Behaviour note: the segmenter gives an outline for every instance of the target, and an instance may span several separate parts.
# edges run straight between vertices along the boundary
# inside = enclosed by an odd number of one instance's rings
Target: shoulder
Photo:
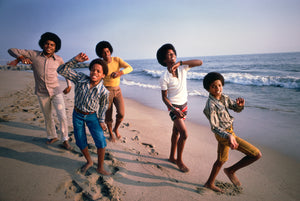
[[[55,60],[60,61],[58,62],[64,63],[64,62],[61,56],[60,56],[56,54],[53,55],[53,56]]]

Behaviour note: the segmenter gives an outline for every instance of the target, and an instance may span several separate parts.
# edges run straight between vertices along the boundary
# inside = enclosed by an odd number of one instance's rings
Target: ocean
[[[222,92],[233,98],[243,97],[246,102],[245,109],[240,113],[236,113],[230,110],[230,114],[235,117],[234,128],[237,135],[248,140],[256,145],[262,145],[278,151],[290,157],[300,159],[300,152],[298,148],[300,144],[299,131],[300,125],[300,52],[292,53],[255,54],[247,55],[211,56],[188,57],[184,58],[177,57],[177,60],[199,59],[203,60],[203,66],[192,68],[188,73],[187,77],[188,93],[188,120],[203,125],[209,126],[208,120],[204,117],[203,110],[209,93],[203,87],[203,77],[209,72],[215,71],[221,73],[225,79],[225,85]],[[129,74],[122,76],[120,84],[124,97],[133,99],[146,105],[155,108],[163,110],[167,110],[162,101],[160,88],[158,82],[160,77],[166,68],[158,64],[157,59],[135,60],[125,60],[135,69]],[[88,69],[78,69],[80,72],[89,73]]]

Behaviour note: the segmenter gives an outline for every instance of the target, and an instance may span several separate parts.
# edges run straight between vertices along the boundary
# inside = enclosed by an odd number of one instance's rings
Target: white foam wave
[[[160,89],[160,86],[156,85],[146,84],[140,82],[136,82],[124,79],[122,79],[121,83],[125,85],[132,86],[136,86],[144,88],[156,89]]]

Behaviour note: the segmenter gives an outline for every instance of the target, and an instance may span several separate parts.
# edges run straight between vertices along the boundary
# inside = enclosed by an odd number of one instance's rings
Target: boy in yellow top
[[[125,107],[123,98],[121,90],[119,86],[120,82],[120,78],[122,75],[130,73],[134,69],[126,62],[118,57],[111,57],[112,52],[113,54],[113,49],[110,43],[106,41],[100,41],[96,46],[96,54],[101,58],[107,62],[108,68],[108,73],[103,80],[104,80],[104,86],[108,89],[110,93],[109,98],[109,104],[108,108],[106,112],[105,120],[110,136],[109,140],[115,143],[115,139],[113,131],[119,140],[121,137],[120,132],[119,134],[118,129],[124,117],[125,113]],[[116,108],[116,122],[113,130],[112,125],[113,121],[112,117],[113,109],[113,103]]]

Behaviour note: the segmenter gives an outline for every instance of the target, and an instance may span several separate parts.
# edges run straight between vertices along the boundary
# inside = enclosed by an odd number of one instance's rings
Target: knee
[[[262,153],[259,151],[257,155],[255,157],[256,160],[260,159],[262,157]]]
[[[215,163],[214,162],[214,166],[219,167],[223,166],[226,161],[222,161],[218,159],[217,159]]]
[[[180,131],[180,138],[183,138],[181,139],[186,140],[188,137],[188,133],[186,131],[182,131],[181,133]]]

